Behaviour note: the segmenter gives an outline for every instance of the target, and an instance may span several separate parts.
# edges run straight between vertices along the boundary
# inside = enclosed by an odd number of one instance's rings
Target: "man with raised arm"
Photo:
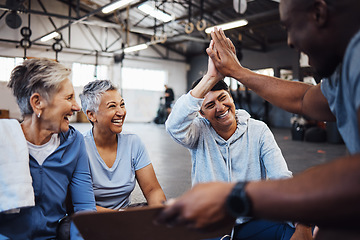
[[[233,77],[273,104],[293,113],[298,113],[322,121],[336,121],[338,127],[350,154],[327,164],[312,168],[290,179],[252,182],[246,183],[214,183],[200,184],[171,204],[159,215],[158,222],[185,223],[190,227],[199,228],[212,227],[229,218],[229,211],[237,210],[239,216],[250,216],[275,220],[289,220],[318,225],[320,229],[317,239],[359,239],[360,233],[360,130],[360,16],[360,0],[281,0],[280,5],[280,18],[288,32],[288,45],[308,55],[310,64],[324,78],[320,84],[312,86],[299,82],[293,82],[257,74],[242,67],[235,54],[231,51],[232,45],[226,38],[222,30],[211,32],[216,51],[208,47],[207,52],[213,61],[218,71],[227,76]]]

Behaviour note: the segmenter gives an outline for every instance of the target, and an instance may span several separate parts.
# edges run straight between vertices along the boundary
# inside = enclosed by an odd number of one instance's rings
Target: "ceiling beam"
[[[0,3],[0,9],[10,11],[20,11],[22,13],[28,14],[41,15],[50,17],[54,17],[62,19],[71,20],[76,20],[76,18],[70,18],[70,17],[66,15],[62,15],[53,13],[48,13],[40,11],[34,10],[30,10],[25,8],[23,9],[12,8],[5,5],[1,5]]]

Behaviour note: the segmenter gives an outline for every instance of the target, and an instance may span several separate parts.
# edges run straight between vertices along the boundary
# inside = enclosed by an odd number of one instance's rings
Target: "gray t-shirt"
[[[87,131],[89,132],[84,133],[84,137],[87,150],[89,156],[90,170],[92,178],[96,204],[102,207],[114,209],[125,208],[130,204],[130,195],[136,185],[135,171],[145,167],[151,163],[144,145],[137,135],[129,133],[121,133],[117,135],[118,141],[118,145],[116,159],[112,167],[110,168],[105,164],[97,150],[94,140],[92,130]]]
[[[332,112],[336,117],[337,125],[340,133],[350,153],[355,154],[360,152],[360,133],[358,123],[357,112],[360,107],[360,66],[359,62],[360,56],[360,30],[352,39],[349,44],[346,51],[342,65],[340,65],[331,77],[322,81],[321,85],[321,89],[329,104],[329,106]]]

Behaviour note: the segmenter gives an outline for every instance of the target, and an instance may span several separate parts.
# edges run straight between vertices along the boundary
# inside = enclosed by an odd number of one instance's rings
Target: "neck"
[[[95,142],[96,146],[101,147],[110,147],[116,145],[117,145],[117,135],[118,134],[107,131],[102,130],[99,128],[95,126],[92,129]]]
[[[25,136],[26,140],[33,144],[38,145],[42,145],[46,143],[50,140],[52,135],[55,132],[52,132],[42,127],[41,120],[39,120],[35,115],[35,114],[30,115],[32,116],[24,117],[24,121],[21,124],[22,129]]]
[[[237,127],[237,124],[235,120],[230,126],[219,129],[215,129],[215,130],[219,136],[220,136],[225,140],[227,141],[235,132]]]

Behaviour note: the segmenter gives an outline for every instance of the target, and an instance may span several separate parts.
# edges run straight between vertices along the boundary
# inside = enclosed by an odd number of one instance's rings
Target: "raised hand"
[[[220,80],[224,78],[224,75],[219,72],[216,68],[214,64],[214,63],[210,57],[209,56],[208,63],[208,69],[207,74],[211,79],[212,77],[217,79]],[[215,49],[213,40],[212,39],[209,46],[209,50],[210,49],[216,53],[214,54],[217,54],[217,50]]]
[[[230,39],[226,37],[222,29],[218,30],[216,27],[211,34],[214,47],[210,47],[206,49],[207,53],[212,60],[217,70],[225,76],[230,76],[235,78],[235,72],[240,71],[243,69],[236,55],[236,51],[234,46]]]

